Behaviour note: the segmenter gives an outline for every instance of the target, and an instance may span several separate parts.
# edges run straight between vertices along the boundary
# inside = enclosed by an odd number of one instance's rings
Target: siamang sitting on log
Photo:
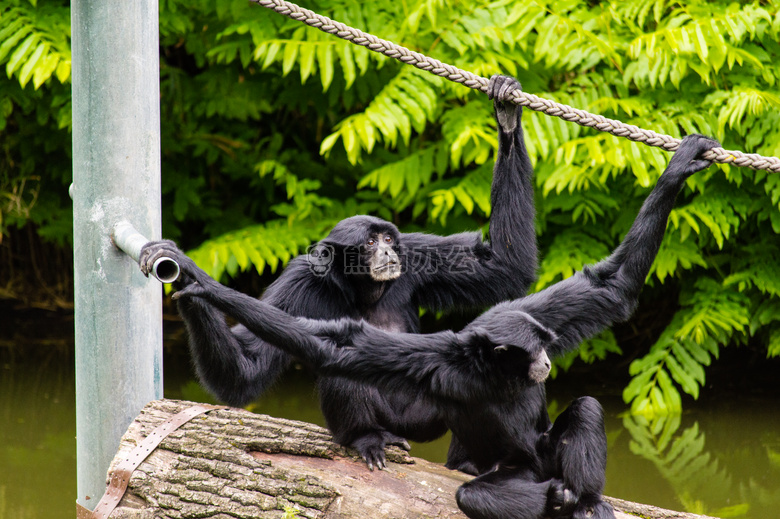
[[[173,296],[184,301],[206,301],[240,322],[260,338],[311,364],[320,373],[353,379],[396,394],[424,395],[431,401],[475,465],[479,476],[459,488],[456,501],[467,516],[477,519],[614,518],[613,510],[601,497],[605,480],[606,444],[602,409],[596,400],[586,397],[578,399],[551,424],[546,408],[545,381],[550,369],[550,358],[576,348],[582,340],[631,315],[662,240],[670,212],[686,178],[710,165],[701,155],[719,143],[697,134],[685,138],[644,204],[624,240],[609,257],[540,292],[494,306],[457,333],[414,334],[391,332],[351,319],[321,321],[291,316],[271,305],[232,290],[217,283],[179,251],[174,256],[189,279],[195,280]]]
[[[493,98],[498,124],[499,149],[495,165],[491,196],[492,212],[488,242],[483,242],[480,230],[443,237],[419,233],[400,233],[394,224],[371,216],[355,216],[342,221],[306,255],[293,259],[283,273],[265,292],[261,300],[294,316],[316,319],[359,318],[382,330],[419,333],[419,307],[437,311],[457,308],[481,311],[493,304],[523,296],[536,275],[537,259],[531,165],[525,146],[521,123],[521,108],[506,100],[510,93],[521,86],[515,79],[496,75],[489,83],[489,96]],[[321,406],[328,426],[339,444],[356,447],[371,468],[385,466],[384,445],[395,444],[409,448],[404,438],[419,441],[431,441],[447,431],[434,403],[413,393],[394,392],[335,374],[324,374],[317,379]],[[202,299],[179,301],[178,310],[187,325],[190,349],[199,379],[212,394],[229,405],[242,406],[264,392],[291,362],[289,354],[268,344],[242,324],[229,328],[220,312]],[[141,264],[178,249],[172,241],[148,243],[141,253]],[[455,441],[448,456],[448,467],[475,472]],[[184,274],[173,288],[182,288],[193,281]]]

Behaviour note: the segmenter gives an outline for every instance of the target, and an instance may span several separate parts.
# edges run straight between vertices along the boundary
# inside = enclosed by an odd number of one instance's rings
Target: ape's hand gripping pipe
[[[116,247],[128,254],[134,261],[138,262],[141,250],[144,245],[150,241],[136,230],[131,224],[126,221],[120,221],[113,229],[111,235],[112,240]],[[180,268],[178,264],[174,259],[167,257],[161,257],[155,261],[151,273],[158,280],[163,283],[173,283],[179,276],[180,272]]]

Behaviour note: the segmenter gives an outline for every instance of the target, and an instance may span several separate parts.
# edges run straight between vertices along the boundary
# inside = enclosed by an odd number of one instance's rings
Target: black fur
[[[348,377],[391,392],[425,396],[434,405],[480,474],[457,491],[458,506],[470,517],[480,519],[539,519],[543,517],[614,518],[611,507],[601,500],[606,468],[606,441],[601,407],[595,399],[585,397],[574,402],[552,425],[547,413],[544,384],[536,382],[549,372],[548,358],[575,349],[582,340],[630,316],[662,239],[673,203],[687,177],[709,165],[700,155],[719,143],[697,135],[686,137],[645,203],[625,239],[608,258],[538,293],[496,305],[457,333],[448,331],[426,335],[387,332],[360,320],[319,321],[291,316],[276,308],[216,283],[183,255],[177,255],[184,272],[197,281],[176,295],[187,300],[204,299],[247,326],[254,334],[315,366],[322,373]]]
[[[479,309],[524,295],[535,275],[537,263],[531,164],[526,151],[521,124],[521,108],[502,101],[521,84],[512,78],[497,76],[491,80],[489,92],[495,106],[500,141],[491,194],[492,212],[488,242],[483,242],[481,232],[470,232],[443,237],[419,233],[400,233],[392,223],[370,216],[357,216],[343,220],[308,255],[293,259],[280,277],[266,291],[261,300],[292,315],[317,319],[359,318],[387,331],[419,332],[419,307],[437,310],[458,308]],[[403,438],[426,442],[442,435],[447,430],[434,405],[414,392],[393,392],[335,375],[319,377],[318,386],[323,413],[337,443],[357,447],[370,466],[383,466],[385,443],[407,445]],[[289,364],[291,356],[279,349],[270,347],[242,324],[229,329],[219,312],[202,300],[192,299],[179,302],[179,311],[187,325],[190,348],[200,380],[214,396],[232,405],[243,406],[266,390]],[[359,250],[375,232],[395,236],[395,248],[403,264],[403,274],[396,280],[379,283],[350,270],[360,257]],[[178,250],[171,241],[148,243],[141,252],[141,265]],[[452,446],[448,466],[474,472],[457,443]],[[184,274],[174,287],[181,289],[193,281]]]

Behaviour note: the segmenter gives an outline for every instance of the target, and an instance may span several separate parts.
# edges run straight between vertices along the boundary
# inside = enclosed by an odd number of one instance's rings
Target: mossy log
[[[166,437],[133,474],[126,494],[110,517],[128,519],[179,518],[303,518],[322,519],[411,518],[464,519],[455,502],[455,489],[472,477],[411,456],[397,447],[387,448],[388,466],[386,470],[370,472],[355,451],[335,444],[327,430],[312,424],[266,416],[232,408],[211,411],[196,417]],[[160,399],[148,404],[124,434],[112,468],[159,424],[194,403]],[[701,517],[611,499],[618,519],[630,519],[623,511],[651,519],[692,519]]]

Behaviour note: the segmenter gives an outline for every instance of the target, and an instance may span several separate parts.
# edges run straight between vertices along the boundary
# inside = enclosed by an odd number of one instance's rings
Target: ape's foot
[[[615,519],[614,511],[611,505],[598,498],[582,498],[572,514],[572,519]]]
[[[547,514],[550,518],[555,519],[567,517],[571,517],[573,512],[577,509],[579,502],[578,498],[572,491],[565,487],[563,482],[556,479],[551,480],[547,498]]]
[[[389,432],[383,431],[382,435],[384,441],[386,445],[392,445],[397,446],[406,451],[410,451],[411,447],[407,440],[404,438]]]
[[[382,471],[386,466],[386,458],[384,450],[386,444],[382,433],[370,433],[353,441],[351,446],[357,450],[368,466],[369,470],[373,471],[375,466]]]

